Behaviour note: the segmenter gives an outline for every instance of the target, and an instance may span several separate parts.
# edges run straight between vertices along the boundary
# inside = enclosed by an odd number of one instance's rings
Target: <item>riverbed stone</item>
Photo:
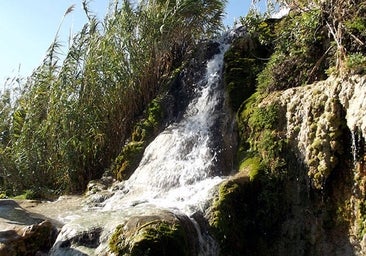
[[[127,255],[136,256],[141,255],[160,256],[164,255],[191,256],[197,255],[198,241],[197,231],[191,221],[187,216],[177,215],[167,211],[162,211],[160,215],[140,216],[136,216],[129,219],[125,224],[117,226],[113,234],[110,239],[109,244],[111,250],[118,255]]]
[[[0,225],[1,229],[0,234],[0,256],[9,256],[22,255],[26,256],[41,255],[48,252],[56,239],[58,232],[54,224],[49,221],[33,215],[21,207],[16,201],[10,200],[0,200]]]

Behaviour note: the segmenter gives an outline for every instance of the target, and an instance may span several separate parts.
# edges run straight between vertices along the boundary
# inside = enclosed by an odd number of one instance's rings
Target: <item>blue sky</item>
[[[29,75],[41,62],[50,44],[53,40],[58,27],[65,12],[71,5],[75,5],[75,10],[66,17],[61,28],[59,40],[66,46],[70,34],[78,32],[87,21],[82,9],[81,0],[0,0],[0,86],[9,77],[13,77],[19,74],[23,76]],[[231,26],[235,19],[246,14],[251,1],[247,0],[229,0],[226,11],[227,15],[224,21],[227,26]],[[102,19],[108,8],[109,0],[95,0],[90,2],[91,9]]]

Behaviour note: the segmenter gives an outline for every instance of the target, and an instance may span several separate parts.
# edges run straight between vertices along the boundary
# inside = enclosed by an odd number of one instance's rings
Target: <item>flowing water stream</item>
[[[188,106],[183,117],[180,121],[170,125],[147,147],[139,166],[128,180],[120,183],[115,188],[112,196],[94,208],[84,212],[76,213],[63,228],[50,255],[102,255],[107,251],[108,239],[115,228],[116,224],[132,216],[150,214],[159,209],[164,209],[190,217],[199,212],[203,212],[208,206],[208,201],[212,196],[215,188],[224,178],[216,170],[215,165],[220,149],[212,146],[213,137],[218,135],[213,132],[215,126],[225,115],[223,106],[224,96],[221,73],[222,74],[224,53],[229,47],[228,43],[219,42],[219,52],[208,61],[205,74],[199,83],[195,85],[195,97]],[[79,247],[75,250],[65,245],[66,241],[81,232],[85,232],[102,227],[103,230],[98,243],[92,246]],[[201,246],[200,255],[216,255],[214,246]],[[210,239],[201,237],[202,243],[208,243]]]
[[[216,108],[223,96],[223,91],[219,88],[221,81],[221,73],[223,62],[223,55],[228,45],[221,45],[220,53],[215,55],[213,59],[208,62],[206,74],[196,92],[198,96],[189,105],[184,116],[180,122],[172,124],[161,133],[155,139],[146,149],[139,166],[129,180],[124,183],[124,189],[119,191],[105,203],[103,210],[119,210],[129,206],[144,203],[148,203],[165,208],[175,208],[189,215],[202,209],[211,188],[222,181],[222,177],[214,176],[216,153],[209,145],[213,139],[212,128],[215,122],[220,115]]]

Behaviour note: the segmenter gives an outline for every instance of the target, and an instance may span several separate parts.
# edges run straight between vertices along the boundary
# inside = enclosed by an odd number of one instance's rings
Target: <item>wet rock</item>
[[[257,214],[258,205],[261,203],[259,196],[261,185],[257,182],[251,182],[249,178],[244,172],[241,172],[220,184],[220,186],[214,198],[212,206],[207,210],[205,216],[210,226],[210,230],[219,244],[221,255],[273,255],[271,254],[260,254],[257,245],[261,239],[268,239],[268,237],[264,237],[264,231],[269,229],[262,225],[262,215]],[[278,216],[272,215],[270,221],[274,221]]]
[[[58,231],[57,230],[50,221],[46,220],[40,223],[25,227],[21,229],[8,230],[0,232],[0,256],[24,255],[25,256],[41,255],[47,253],[52,246],[57,236]]]
[[[47,203],[33,200],[18,201],[10,200],[0,200],[0,256],[25,255],[23,256],[46,255],[55,241],[58,233],[58,228],[62,224],[46,215],[48,212],[42,208],[41,212],[45,215],[39,213],[28,211],[36,207],[50,207],[52,212],[57,213],[56,205],[51,205]]]
[[[366,180],[363,172],[366,130],[365,112],[366,108],[366,77],[355,76],[342,78],[338,77],[331,77],[326,80],[310,85],[274,92],[265,97],[258,106],[264,109],[274,105],[278,108],[275,132],[287,141],[283,154],[286,161],[286,168],[282,168],[286,173],[282,180],[276,179],[274,175],[268,172],[264,176],[259,172],[254,180],[242,186],[234,180],[222,185],[218,196],[214,202],[214,209],[209,220],[224,251],[229,251],[229,255],[364,255],[362,245],[363,235],[366,230],[364,206],[365,193],[364,186]],[[260,181],[257,188],[254,183]],[[253,244],[257,244],[255,249]]]
[[[63,256],[68,255],[72,256],[87,255],[153,255],[185,255],[193,256],[197,255],[200,248],[198,232],[194,223],[189,217],[153,207],[145,205],[144,207],[135,207],[127,208],[123,211],[105,212],[91,213],[87,218],[74,220],[64,226],[53,247],[50,251],[49,255],[54,256]]]
[[[42,222],[43,219],[32,216],[31,215],[28,211],[24,210],[16,201],[12,200],[6,200],[8,199],[4,200],[0,200],[0,230],[7,230],[17,228],[21,228],[29,225],[36,224]]]
[[[106,190],[112,185],[113,181],[114,181],[112,177],[102,177],[102,178],[97,180],[93,180],[88,183],[87,188],[86,195],[95,194],[101,191]]]
[[[146,255],[186,255],[192,256],[197,255],[198,241],[197,233],[194,226],[191,221],[187,216],[177,215],[163,210],[160,215],[142,216],[137,216],[130,219],[124,224],[117,227],[114,232],[109,242],[111,250],[118,255],[129,255],[133,256]]]
[[[304,162],[308,169],[308,175],[310,179],[312,187],[321,190],[325,188],[329,178],[340,162],[342,162],[345,152],[350,152],[349,148],[352,142],[347,142],[346,133],[350,133],[361,139],[366,136],[366,120],[364,117],[364,112],[366,108],[366,102],[364,98],[366,91],[365,87],[366,81],[365,77],[354,76],[349,78],[339,78],[331,77],[327,80],[310,85],[291,89],[275,93],[268,97],[263,103],[263,105],[272,104],[278,105],[283,110],[280,114],[282,121],[279,122],[284,124],[283,131],[297,155],[297,158]]]

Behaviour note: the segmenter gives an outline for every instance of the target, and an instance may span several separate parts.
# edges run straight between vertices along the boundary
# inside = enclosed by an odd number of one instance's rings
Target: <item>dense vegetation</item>
[[[279,118],[287,112],[266,97],[271,93],[305,85],[325,79],[331,75],[344,77],[353,74],[365,74],[366,68],[366,17],[366,1],[339,1],[335,0],[317,1],[294,0],[292,1],[268,1],[269,13],[259,13],[255,7],[240,21],[248,29],[248,35],[237,40],[225,56],[225,79],[232,106],[237,113],[240,137],[237,163],[239,172],[236,176],[222,184],[213,205],[213,211],[210,221],[214,233],[221,246],[221,255],[281,255],[280,248],[285,244],[286,252],[290,252],[293,244],[293,251],[305,250],[303,255],[320,255],[316,244],[311,242],[310,224],[300,227],[305,214],[296,212],[299,203],[301,210],[306,209],[310,215],[323,218],[321,224],[317,223],[327,234],[347,234],[347,229],[351,223],[349,215],[352,210],[346,203],[346,187],[352,185],[344,173],[353,167],[345,161],[336,168],[344,170],[342,178],[336,178],[335,163],[320,164],[320,156],[316,163],[311,162],[308,169],[296,159],[290,143],[284,133],[285,117]],[[293,237],[286,242],[286,235],[280,239],[281,225],[294,217]],[[272,19],[269,14],[279,5],[288,6],[290,10],[288,15],[280,19]],[[342,141],[340,134],[347,137],[347,132],[342,130],[345,124],[340,123],[336,133],[326,134],[330,137],[337,136],[336,141]],[[316,119],[311,127],[317,127]],[[305,173],[305,178],[301,179],[301,172]],[[343,157],[347,158],[347,153],[343,152]],[[326,111],[320,107],[319,112]],[[300,198],[301,202],[297,201],[296,196]]]
[[[302,85],[325,79],[330,75],[364,74],[366,70],[366,36],[364,28],[366,27],[366,3],[362,1],[301,1],[268,1],[269,13],[259,13],[256,9],[252,9],[246,17],[242,18],[241,23],[248,28],[249,36],[238,40],[234,43],[232,49],[226,55],[226,82],[233,108],[238,111],[238,119],[240,123],[243,141],[239,152],[239,162],[243,164],[252,156],[259,157],[266,168],[273,170],[282,166],[283,161],[279,158],[285,142],[281,140],[281,135],[276,133],[276,128],[281,125],[276,119],[276,106],[261,106],[260,102],[268,93]],[[284,5],[290,7],[290,13],[281,19],[272,19],[269,15],[276,4]],[[242,68],[250,63],[249,68]]]
[[[8,88],[1,97],[0,136],[0,158],[1,192],[10,195],[26,192],[31,196],[42,196],[66,192],[81,192],[91,179],[99,178],[121,152],[135,125],[149,104],[169,82],[175,70],[181,67],[200,39],[212,36],[220,30],[225,1],[199,1],[195,0],[173,1],[158,0],[154,1],[143,0],[137,3],[127,0],[111,1],[111,9],[103,21],[99,21],[89,9],[87,1],[83,1],[84,9],[89,21],[73,39],[65,57],[61,62],[60,45],[56,36],[42,63],[27,80],[13,80],[12,87],[18,82],[16,94]],[[65,16],[72,11],[72,7],[66,11]]]

